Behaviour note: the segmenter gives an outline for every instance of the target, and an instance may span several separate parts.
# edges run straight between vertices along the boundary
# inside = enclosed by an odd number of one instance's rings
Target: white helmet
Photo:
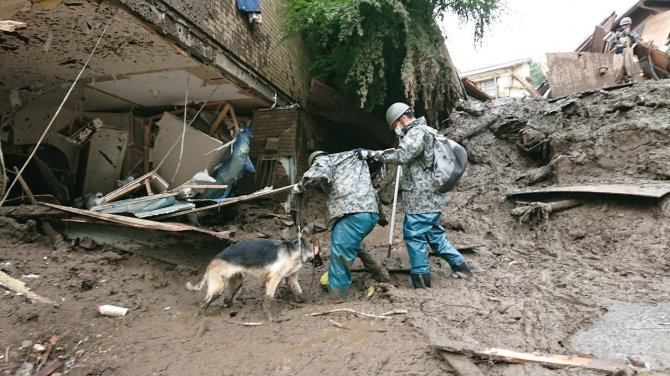
[[[623,17],[620,22],[620,26],[629,25],[633,24],[632,23],[632,19],[629,17]]]
[[[391,105],[388,109],[386,113],[386,120],[389,126],[392,127],[394,122],[404,114],[411,107],[403,102],[398,102]]]
[[[311,166],[316,158],[317,157],[323,155],[327,155],[327,153],[323,151],[315,151],[311,153],[308,158],[308,166],[312,167]]]

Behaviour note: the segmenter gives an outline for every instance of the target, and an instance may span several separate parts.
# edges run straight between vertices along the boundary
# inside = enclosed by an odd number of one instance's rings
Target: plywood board
[[[120,177],[127,145],[128,133],[127,128],[121,129],[107,126],[103,126],[96,131],[91,138],[85,175],[83,189],[83,193],[100,192],[104,195],[112,191],[116,188],[117,181]]]
[[[613,66],[613,55],[609,54],[589,52],[578,53],[574,52],[567,53],[546,53],[549,69],[546,76],[555,97],[561,97],[569,94],[583,91],[596,90],[615,85]],[[639,76],[640,69],[638,64],[633,64],[633,77]],[[608,68],[604,74],[600,74],[600,67]]]
[[[229,148],[223,148],[212,153],[211,151],[223,146],[222,142],[194,128],[187,126],[184,141],[184,149],[181,162],[179,164],[180,150],[180,141],[170,152],[170,149],[181,136],[184,124],[182,120],[166,112],[158,123],[159,130],[153,151],[153,161],[156,166],[167,155],[163,163],[158,170],[159,174],[169,183],[170,187],[177,187],[192,178],[196,173],[205,169],[212,175],[215,166],[221,162],[225,156],[229,154]]]
[[[670,183],[663,182],[657,183],[627,184],[609,184],[587,185],[561,186],[555,186],[537,189],[520,190],[507,195],[508,198],[526,198],[545,194],[560,193],[578,193],[595,194],[622,195],[646,197],[659,199],[670,193]]]

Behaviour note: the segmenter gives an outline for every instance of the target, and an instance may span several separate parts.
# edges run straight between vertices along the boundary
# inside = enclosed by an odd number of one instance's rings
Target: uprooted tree
[[[463,21],[471,21],[475,24],[474,43],[480,41],[486,28],[494,19],[501,7],[500,0],[292,0],[287,4],[285,20],[288,34],[298,34],[302,36],[311,55],[311,75],[320,79],[341,92],[360,107],[372,112],[381,113],[391,102],[408,100],[419,113],[424,113],[432,123],[458,98],[456,83],[450,80],[452,73],[446,53],[443,36],[435,20],[452,11]]]

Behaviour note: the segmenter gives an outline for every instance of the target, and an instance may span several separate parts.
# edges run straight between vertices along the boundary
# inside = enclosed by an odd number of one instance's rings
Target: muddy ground
[[[0,229],[0,270],[24,282],[35,292],[58,302],[58,306],[32,302],[8,290],[0,296],[0,374],[15,375],[23,362],[40,363],[31,347],[35,343],[46,344],[53,334],[59,337],[48,359],[60,358],[65,365],[56,372],[76,375],[311,375],[319,374],[400,375],[436,375],[455,374],[432,350],[428,338],[443,337],[479,342],[479,346],[561,354],[592,354],[602,358],[625,361],[627,356],[640,356],[650,367],[639,374],[670,374],[670,248],[670,201],[622,196],[569,196],[583,201],[583,205],[523,222],[509,214],[518,205],[505,199],[505,194],[518,189],[558,184],[658,181],[668,183],[670,174],[670,82],[662,81],[607,91],[581,94],[551,102],[539,99],[500,100],[485,104],[463,103],[446,132],[467,146],[471,163],[457,190],[451,193],[442,219],[452,242],[463,251],[478,278],[472,283],[450,277],[445,262],[432,257],[434,288],[412,290],[406,273],[394,272],[392,284],[374,283],[367,273],[356,271],[350,297],[346,302],[334,302],[321,289],[317,280],[325,268],[303,267],[300,281],[309,298],[307,304],[293,305],[287,287],[282,287],[273,308],[281,320],[269,324],[261,311],[262,284],[249,279],[231,307],[216,306],[204,317],[194,316],[203,293],[189,294],[183,284],[200,278],[204,265],[163,261],[84,241],[68,252],[54,251],[39,230],[40,225],[24,219],[2,218]],[[236,239],[265,235],[277,238],[295,232],[277,217],[248,214],[259,210],[281,212],[279,204],[263,200],[238,209],[228,224],[236,226]],[[601,373],[575,368],[560,369],[477,360],[477,365],[484,375],[596,375]],[[398,245],[387,259],[388,228],[377,227],[365,241],[377,259],[393,270],[401,270],[409,266],[404,246]],[[377,315],[393,310],[409,311],[386,320],[369,319],[343,313],[315,317],[307,314],[343,307]],[[304,221],[325,223],[322,196],[309,196]],[[100,316],[95,309],[100,303],[129,307],[128,315],[118,318]],[[213,250],[181,249],[175,253],[209,252]],[[480,131],[466,139],[462,138],[478,126]],[[327,231],[317,235],[328,245]],[[262,322],[260,326],[243,326],[245,322]],[[539,197],[546,201],[564,197]]]

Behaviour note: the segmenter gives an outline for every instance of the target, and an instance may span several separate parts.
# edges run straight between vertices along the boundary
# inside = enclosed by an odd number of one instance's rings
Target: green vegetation
[[[455,92],[449,80],[450,74],[444,55],[443,38],[435,20],[452,11],[463,21],[470,21],[475,24],[474,43],[482,38],[485,29],[493,20],[500,8],[500,0],[290,0],[286,8],[285,24],[288,35],[301,34],[312,57],[311,75],[320,79],[343,93],[346,97],[366,110],[381,113],[389,103],[408,100],[419,113],[427,115],[431,121],[435,121],[440,113],[453,103]]]

